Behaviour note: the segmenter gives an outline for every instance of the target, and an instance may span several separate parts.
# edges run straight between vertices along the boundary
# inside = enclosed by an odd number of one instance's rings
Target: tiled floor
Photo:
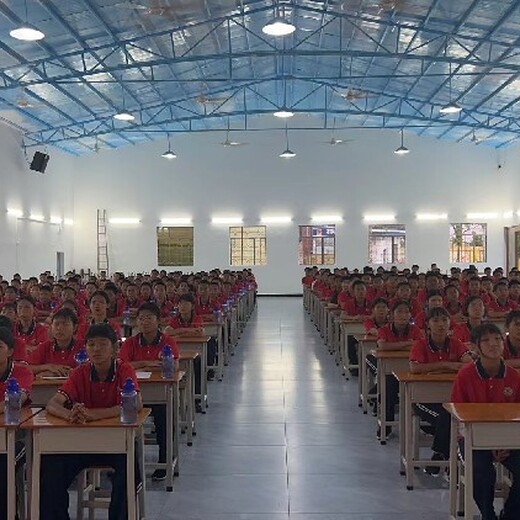
[[[198,415],[198,434],[191,449],[183,445],[181,475],[176,481],[174,493],[166,493],[155,485],[148,491],[147,510],[149,520],[442,520],[447,519],[447,484],[441,479],[422,477],[414,491],[407,491],[398,467],[398,444],[395,438],[384,447],[376,443],[374,417],[361,415],[356,400],[357,381],[345,381],[304,312],[301,298],[261,298],[222,382],[210,383],[210,408],[206,416]]]

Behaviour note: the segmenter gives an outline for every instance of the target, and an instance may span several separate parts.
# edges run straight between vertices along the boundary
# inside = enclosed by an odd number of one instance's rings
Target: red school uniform
[[[509,337],[510,336],[506,336],[504,340],[504,348],[503,357],[505,360],[514,359],[520,359],[520,348],[514,347],[511,343]]]
[[[132,302],[126,299],[119,299],[117,305],[117,314],[118,316],[122,316],[122,315],[125,310],[132,309],[138,309],[140,306],[142,302],[138,299]]]
[[[498,375],[495,377],[490,377],[485,370],[479,359],[473,363],[469,363],[460,369],[454,382],[451,397],[451,401],[457,403],[471,402],[478,403],[495,403],[520,402],[520,373],[502,362]]]
[[[55,340],[49,340],[40,344],[28,357],[28,363],[31,365],[35,365],[54,364],[66,366],[73,368],[76,366],[75,355],[83,348],[83,344],[73,339],[65,349],[60,349]]]
[[[338,293],[337,300],[337,302],[342,310],[345,310],[346,306],[348,303],[352,298],[351,294],[346,290],[343,290]]]
[[[27,363],[27,351],[25,342],[20,338],[14,337],[15,343],[12,358],[15,362],[20,362]]]
[[[172,317],[169,322],[168,325],[174,329],[185,328],[198,328],[203,327],[204,323],[202,317],[196,314],[195,313],[192,317],[191,321],[184,321],[180,315]]]
[[[90,319],[88,320],[80,321],[75,336],[80,344],[85,342],[85,338],[89,328],[94,322]],[[114,330],[119,340],[121,337],[121,328],[119,323],[114,320],[110,319],[106,319],[101,323],[106,323],[110,325]]]
[[[388,323],[386,320],[384,324],[378,326],[374,319],[372,318],[368,318],[370,319],[366,319],[363,323],[364,328],[366,333],[373,329],[378,329],[378,330],[382,327],[386,326]]]
[[[411,340],[416,341],[423,338],[423,334],[421,330],[415,325],[408,325],[401,333],[394,328],[396,327],[392,324],[388,324],[378,330],[378,339],[387,342],[394,343],[404,341],[409,341]]]
[[[445,361],[460,362],[462,358],[468,351],[464,344],[459,340],[455,338],[446,338],[444,345],[441,349],[432,343],[431,337],[423,338],[415,342],[410,352],[409,358],[410,362],[422,364],[433,363]]]
[[[196,300],[195,309],[195,315],[208,315],[213,313],[215,309],[220,310],[221,306],[220,302],[217,300],[212,300],[208,299],[205,304],[201,300],[199,296]]]
[[[352,316],[371,316],[372,312],[371,302],[366,298],[361,302],[357,302],[354,298],[350,298],[352,299],[348,300],[344,308],[343,309],[347,315]]]
[[[155,361],[161,359],[162,349],[165,345],[171,346],[174,359],[179,359],[179,351],[177,343],[175,339],[159,332],[151,343],[147,343],[142,334],[138,334],[126,339],[122,345],[119,357],[124,361],[128,362],[139,361]]]
[[[16,324],[14,328],[14,334],[16,338],[20,338],[28,348],[35,347],[48,339],[48,329],[44,325],[34,320],[27,331],[23,331],[20,323]]]
[[[21,388],[28,397],[31,391],[34,378],[34,376],[25,364],[20,364],[9,360],[6,371],[2,374],[0,374],[0,395],[4,396],[8,380],[11,378],[15,378]]]
[[[490,299],[489,303],[487,305],[488,310],[498,312],[509,312],[518,308],[518,305],[514,301],[509,299],[505,303],[501,303],[494,299]]]
[[[138,383],[136,373],[132,366],[128,363],[119,359],[114,359],[106,381],[101,381],[97,372],[94,366],[91,362],[86,363],[76,368],[70,373],[68,378],[58,391],[66,397],[69,404],[72,404],[80,402],[84,404],[86,408],[109,408],[120,404],[120,393],[125,381],[129,378],[133,380],[135,388],[138,390]]]

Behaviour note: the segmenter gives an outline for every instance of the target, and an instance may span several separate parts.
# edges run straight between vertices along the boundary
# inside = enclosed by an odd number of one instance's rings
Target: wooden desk
[[[144,422],[150,414],[150,408],[144,408],[139,414],[137,424],[121,424],[119,417],[110,418],[79,425],[71,423],[42,411],[21,424],[21,428],[30,432],[30,441],[31,491],[30,506],[31,520],[38,520],[40,503],[40,480],[41,458],[44,454],[126,454],[126,460],[128,516],[128,520],[137,520],[136,501],[135,471],[134,467],[136,431],[141,429]],[[145,487],[145,481],[143,477],[143,491]],[[141,450],[143,449],[141,436]]]
[[[341,326],[343,330],[343,336],[341,344],[341,356],[345,373],[346,379],[349,379],[349,370],[357,368],[359,374],[359,356],[358,359],[358,365],[350,364],[348,353],[348,336],[365,335],[364,323],[364,319],[341,319]]]
[[[386,445],[386,436],[385,434],[387,426],[397,426],[396,421],[390,422],[386,421],[386,376],[393,376],[393,372],[405,371],[409,365],[409,350],[385,350],[377,349],[370,352],[376,357],[378,364],[377,370],[378,390],[379,397],[378,414],[377,422],[381,430],[381,437],[380,444]]]
[[[223,377],[224,357],[224,326],[223,321],[218,323],[214,321],[210,322],[204,322],[204,333],[216,338],[218,351],[217,352],[217,365],[209,368],[216,368],[216,373],[218,381],[222,381]]]
[[[14,425],[9,425],[5,424],[5,414],[0,414],[0,454],[6,455],[7,485],[7,520],[14,520],[16,515],[16,483],[15,476],[16,456],[15,439],[16,431],[23,422],[28,420],[40,411],[40,408],[26,408],[21,409],[21,419],[19,423]],[[5,485],[3,482],[1,485]]]
[[[462,435],[464,439],[464,474],[465,478],[464,493],[464,519],[473,520],[474,505],[473,500],[473,450],[491,450],[520,449],[520,403],[445,403],[444,408],[451,414],[450,479],[450,518],[453,520],[457,519],[457,489],[458,479],[457,436]]]
[[[204,414],[208,406],[207,393],[207,344],[211,336],[205,335],[191,336],[180,336],[175,338],[179,346],[180,352],[187,350],[191,351],[196,350],[200,355],[200,359],[201,361],[200,366],[201,390],[199,394],[195,394],[195,397],[201,400],[201,405]]]
[[[377,349],[377,336],[365,335],[356,335],[354,336],[359,346],[358,351],[359,362],[358,381],[359,401],[359,405],[362,409],[363,413],[367,414],[368,410],[369,388],[369,384],[370,376],[366,361],[366,357],[373,350]]]
[[[178,476],[180,471],[179,445],[180,431],[180,411],[179,386],[181,381],[185,378],[186,372],[177,370],[172,379],[164,379],[159,371],[152,371],[150,378],[139,378],[139,371],[137,371],[140,390],[144,405],[166,405],[166,463],[156,463],[148,464],[155,468],[166,469],[166,491],[173,491],[173,475]]]
[[[406,371],[394,372],[394,375],[399,382],[400,390],[399,416],[400,448],[400,459],[401,473],[406,476],[406,486],[408,490],[413,490],[414,467],[432,466],[447,467],[448,461],[420,460],[416,434],[413,423],[414,419],[413,405],[421,403],[443,403],[450,399],[455,373],[413,374]]]
[[[194,369],[194,361],[200,356],[199,351],[184,349],[180,353],[179,364],[181,369],[186,372],[186,381],[185,385],[186,399],[186,410],[181,410],[181,426],[186,427],[187,437],[187,445],[192,447],[193,436],[196,435],[195,422],[195,392]]]

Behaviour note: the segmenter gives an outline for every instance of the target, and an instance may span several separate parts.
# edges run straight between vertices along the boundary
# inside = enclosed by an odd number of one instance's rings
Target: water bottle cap
[[[14,378],[10,378],[7,383],[6,390],[8,392],[20,392],[20,387],[17,380]]]
[[[122,388],[123,393],[131,393],[135,391],[135,386],[133,381],[131,378],[127,378],[123,386],[123,390]]]
[[[162,349],[162,353],[163,357],[170,357],[173,355],[171,346],[167,345],[164,345]]]

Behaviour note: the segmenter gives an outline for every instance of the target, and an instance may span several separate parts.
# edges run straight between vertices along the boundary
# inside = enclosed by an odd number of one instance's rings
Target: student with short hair
[[[513,310],[506,316],[505,327],[506,333],[504,343],[504,352],[503,357],[507,365],[519,369],[520,367],[520,310]]]
[[[488,303],[488,313],[491,318],[501,318],[506,316],[509,312],[518,308],[517,304],[509,298],[509,291],[507,281],[500,281],[495,284],[493,291],[495,297]]]
[[[472,332],[475,328],[479,326],[484,322],[486,313],[486,308],[482,299],[480,296],[470,296],[465,300],[463,307],[463,315],[467,318],[465,322],[454,324],[452,331],[453,336],[461,341],[469,347],[470,347]]]
[[[98,324],[109,324],[114,329],[119,339],[121,336],[121,331],[120,326],[116,321],[109,319],[107,313],[109,302],[108,296],[103,290],[98,290],[93,293],[90,302],[90,318],[85,320],[79,324],[76,334],[80,343],[85,336],[90,326]]]
[[[417,374],[457,372],[462,365],[471,361],[471,357],[466,346],[459,340],[449,336],[450,326],[450,314],[444,307],[435,307],[429,310],[427,322],[428,326],[428,333],[426,337],[416,341],[411,349],[409,357],[410,363],[410,371]],[[440,403],[427,403],[414,406],[415,413],[433,428],[434,436],[432,448],[433,452],[432,460],[449,460],[450,419],[449,415]],[[433,475],[439,475],[439,467],[432,466],[425,468],[427,472]]]
[[[175,362],[175,370],[178,370],[179,349],[175,339],[160,332],[160,309],[155,303],[146,302],[139,307],[137,315],[137,321],[139,333],[125,340],[122,345],[119,357],[124,361],[129,363],[137,370],[160,370],[162,363],[162,350],[164,346],[170,346]],[[158,463],[166,463],[166,405],[152,405],[157,441],[159,448]],[[166,469],[156,469],[152,475],[152,480],[159,481],[166,479]]]
[[[170,336],[177,337],[198,335],[204,333],[203,322],[202,318],[195,313],[195,298],[189,293],[180,296],[178,303],[178,314],[170,319],[164,333]]]
[[[5,327],[0,327],[0,397],[0,416],[4,414],[5,410],[5,402],[3,398],[6,390],[8,380],[12,377],[16,379],[22,391],[22,405],[27,405],[33,382],[33,375],[24,364],[17,363],[13,358],[13,354],[15,345],[15,339],[10,329]],[[7,518],[7,458],[5,454],[0,456],[0,518]]]
[[[476,361],[465,366],[458,373],[452,389],[451,401],[455,403],[520,403],[520,373],[505,363],[503,358],[504,344],[501,330],[493,323],[484,323],[474,331],[473,339],[479,356]],[[482,520],[497,520],[494,504],[494,492],[496,477],[494,462],[501,462],[512,475],[512,485],[499,520],[517,520],[520,509],[520,450],[474,450],[473,455],[473,496],[482,516]]]
[[[29,296],[22,296],[17,303],[17,314],[18,320],[15,326],[15,336],[25,341],[26,348],[30,353],[35,349],[37,345],[47,340],[48,338],[48,329],[42,324],[37,322],[35,318],[35,301]]]
[[[47,412],[72,423],[80,424],[106,418],[118,417],[120,413],[120,392],[127,378],[132,379],[138,391],[138,382],[134,368],[128,363],[116,358],[117,334],[107,322],[90,326],[86,335],[86,345],[89,361],[73,370],[65,382],[47,404]],[[68,519],[69,496],[68,488],[80,471],[91,466],[108,466],[114,469],[112,480],[112,492],[108,515],[110,520],[127,520],[126,479],[126,454],[75,454],[73,455],[46,455],[42,457],[40,484],[40,520],[49,520]],[[138,409],[142,409],[142,401],[139,393],[138,398]],[[140,472],[136,471],[136,481]]]
[[[433,308],[440,307],[444,307],[444,302],[442,294],[439,290],[430,290],[427,295],[427,302],[424,310],[415,316],[414,322],[420,329],[425,330],[427,326],[427,318],[429,310]]]
[[[66,308],[62,308],[55,313],[52,317],[50,332],[52,339],[40,343],[28,358],[29,367],[33,373],[39,377],[48,376],[64,377],[68,375],[72,368],[76,366],[75,356],[83,347],[83,343],[79,343],[74,337],[78,321],[76,314],[71,310]]]

